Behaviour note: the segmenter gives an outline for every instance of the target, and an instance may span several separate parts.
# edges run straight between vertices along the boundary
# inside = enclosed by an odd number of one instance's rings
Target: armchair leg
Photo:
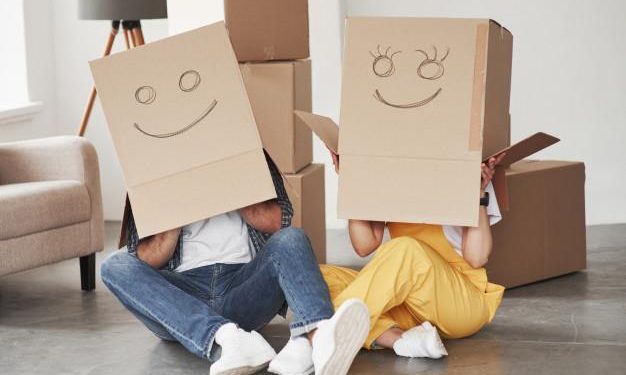
[[[94,253],[89,255],[85,256],[79,258],[80,265],[81,285],[81,289],[86,291],[90,291],[95,289],[95,275],[96,271],[95,268],[96,254]]]

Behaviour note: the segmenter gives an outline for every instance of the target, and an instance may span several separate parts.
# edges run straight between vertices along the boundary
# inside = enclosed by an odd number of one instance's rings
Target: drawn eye
[[[428,53],[423,50],[416,50],[416,52],[421,53],[425,58],[418,66],[417,71],[417,75],[424,79],[430,80],[434,80],[438,79],[442,77],[445,71],[443,61],[448,57],[450,50],[449,48],[446,49],[446,53],[442,58],[438,60],[437,57],[438,52],[436,47],[433,46],[434,53],[434,57],[432,58],[429,57]]]
[[[391,47],[387,48],[383,54],[380,49],[380,45],[377,46],[376,54],[370,51],[370,55],[374,58],[372,65],[372,69],[374,74],[382,78],[391,76],[395,71],[395,66],[393,61],[393,57],[402,51],[393,52],[390,56],[389,53]]]
[[[180,75],[179,82],[179,88],[184,92],[188,92],[192,91],[198,87],[201,81],[201,76],[197,71],[193,70],[187,70]]]
[[[156,92],[154,88],[150,86],[140,86],[135,92],[135,98],[138,103],[147,105],[153,103],[156,98]]]

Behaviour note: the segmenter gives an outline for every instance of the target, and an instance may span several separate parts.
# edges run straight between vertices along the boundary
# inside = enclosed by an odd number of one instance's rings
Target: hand
[[[487,186],[492,179],[495,173],[495,168],[498,163],[503,159],[506,153],[502,153],[496,157],[493,157],[488,160],[487,163],[481,163],[481,196],[483,196],[484,191]]]
[[[165,265],[173,255],[181,232],[181,228],[177,228],[150,236],[140,240],[137,249],[137,257],[154,268],[159,269]]]
[[[338,175],[339,172],[339,155],[334,152],[329,148],[327,146],[328,151],[330,152],[335,170]]]

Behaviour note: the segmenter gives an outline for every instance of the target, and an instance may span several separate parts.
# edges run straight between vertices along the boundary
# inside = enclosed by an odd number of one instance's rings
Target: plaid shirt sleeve
[[[275,200],[281,209],[281,228],[290,227],[293,214],[293,209],[285,189],[281,173],[280,172],[269,155],[265,151],[265,155],[268,166],[275,188],[277,197]],[[266,233],[257,230],[248,224],[248,229],[249,237],[254,248],[254,252],[257,253],[262,250],[266,242],[272,234]]]
[[[290,227],[293,215],[293,209],[284,186],[282,175],[273,161],[266,151],[264,151],[267,162],[270,172],[275,188],[277,196],[276,200],[281,209],[282,215],[281,224],[281,228]]]
[[[137,250],[139,243],[139,238],[136,227],[133,215],[131,211],[125,224],[127,227],[126,231],[127,237],[127,250],[130,254],[137,255]]]

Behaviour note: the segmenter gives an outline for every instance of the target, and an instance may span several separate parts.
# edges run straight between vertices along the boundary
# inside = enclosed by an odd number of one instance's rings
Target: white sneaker
[[[266,368],[268,364],[276,355],[273,349],[260,334],[254,331],[248,332],[238,328],[234,323],[229,323],[220,327],[216,333],[215,338],[215,342],[221,346],[221,357],[210,366],[210,375],[244,375],[253,374]]]
[[[316,375],[346,375],[356,355],[368,336],[370,319],[366,305],[358,299],[351,299],[344,302],[336,312],[331,319],[320,322],[313,338],[312,358]]]
[[[427,321],[422,324],[411,329],[403,333],[401,338],[394,343],[393,348],[397,355],[402,356],[416,358],[428,358],[437,359],[448,354],[435,327]]]
[[[314,367],[312,357],[312,347],[307,337],[305,336],[300,336],[295,338],[291,338],[285,346],[269,364],[268,372],[281,375],[308,375],[314,373]]]

